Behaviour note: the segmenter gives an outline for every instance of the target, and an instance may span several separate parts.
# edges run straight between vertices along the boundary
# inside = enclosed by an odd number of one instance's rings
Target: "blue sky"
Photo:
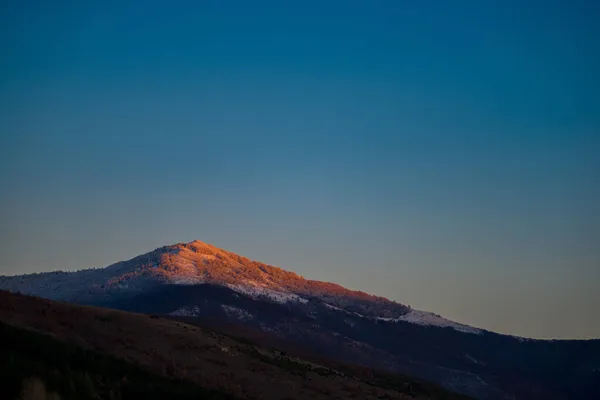
[[[385,1],[265,2],[225,1],[179,2],[137,1],[79,2],[7,1],[0,6],[0,241],[0,274],[104,266],[166,244],[199,239],[262,261],[293,270],[309,278],[335,281],[488,329],[534,337],[600,337],[600,319],[594,317],[600,303],[600,33],[600,8],[595,1]]]

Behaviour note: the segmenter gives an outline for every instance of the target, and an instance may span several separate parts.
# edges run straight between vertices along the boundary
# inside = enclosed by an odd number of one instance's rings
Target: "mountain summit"
[[[65,272],[60,271],[7,277],[0,277],[0,289],[29,294],[52,299],[81,303],[97,303],[98,299],[112,300],[130,297],[160,285],[187,285],[210,284],[223,286],[254,298],[261,298],[281,303],[292,302],[306,303],[313,300],[319,300],[331,307],[361,316],[391,320],[400,318],[417,323],[448,325],[466,331],[478,331],[472,328],[446,320],[433,314],[414,311],[409,307],[378,296],[348,289],[334,283],[306,279],[293,272],[252,260],[195,239],[191,242],[164,246],[129,260],[116,263],[104,268]]]
[[[192,285],[209,284],[225,287],[253,298],[259,298],[281,303],[295,302],[305,304],[311,301],[319,301],[331,308],[357,316],[388,321],[405,321],[425,325],[451,327],[462,332],[479,333],[479,329],[451,321],[432,313],[414,310],[408,306],[377,296],[358,291],[350,290],[334,283],[306,279],[293,272],[252,260],[201,241],[195,241],[164,246],[126,261],[119,262],[104,268],[65,272],[61,271],[6,277],[0,275],[0,289],[52,299],[87,304],[98,304],[102,302],[126,299],[162,285]]]

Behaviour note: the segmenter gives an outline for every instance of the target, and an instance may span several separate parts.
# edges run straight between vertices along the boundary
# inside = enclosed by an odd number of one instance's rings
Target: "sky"
[[[0,8],[0,275],[102,267],[166,245],[198,239],[245,256],[294,271],[308,278],[337,282],[489,330],[537,338],[600,338],[600,11],[594,0],[386,1],[55,1],[7,0]]]

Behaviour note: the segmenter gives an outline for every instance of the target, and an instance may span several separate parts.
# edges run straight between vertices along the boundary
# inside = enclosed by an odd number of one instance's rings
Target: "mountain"
[[[312,298],[320,298],[327,301],[333,306],[368,315],[390,318],[397,318],[410,312],[409,308],[381,297],[374,296],[358,291],[352,291],[332,283],[307,280],[294,273],[245,258],[199,241],[193,241],[160,248],[127,261],[114,264],[106,268],[85,270],[73,273],[55,272],[0,278],[0,288],[53,299],[82,303],[127,298],[164,284],[188,285],[209,283],[226,287],[252,297],[269,299],[280,303],[293,302],[306,303]]]
[[[102,269],[92,269],[73,272],[52,272],[8,277],[0,275],[0,289],[53,299],[86,304],[101,304],[111,300],[126,299],[166,284],[183,285],[212,284],[225,287],[253,298],[269,300],[280,303],[297,303],[306,304],[312,300],[318,299],[329,308],[342,310],[353,315],[373,318],[383,321],[406,321],[424,325],[447,326],[465,332],[478,333],[482,330],[444,319],[432,313],[413,310],[407,306],[359,291],[353,291],[336,284],[306,279],[292,272],[248,259],[199,241],[195,241],[160,248],[127,261],[117,263]]]
[[[534,340],[498,334],[445,319],[440,316],[362,292],[349,290],[333,283],[308,280],[294,273],[258,262],[198,241],[159,248],[146,254],[104,268],[71,272],[53,272],[0,278],[0,289],[75,303],[93,305],[141,313],[167,315],[192,324],[222,323],[237,327],[235,331],[259,332],[269,335],[271,342],[283,341],[298,344],[322,356],[345,362],[411,375],[437,383],[451,390],[482,399],[593,399],[600,393],[600,341],[554,341]]]

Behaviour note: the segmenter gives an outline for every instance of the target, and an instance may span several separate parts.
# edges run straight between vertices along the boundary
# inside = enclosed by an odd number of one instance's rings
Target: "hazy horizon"
[[[502,333],[539,338],[600,338],[600,210],[600,5],[590,1],[548,2],[532,1],[457,2],[309,2],[203,2],[161,7],[158,2],[127,1],[111,4],[23,1],[0,5],[0,44],[4,53],[0,72],[0,275],[103,267],[165,245],[198,239],[250,258],[291,270],[310,279],[329,281],[378,295],[467,324]]]

